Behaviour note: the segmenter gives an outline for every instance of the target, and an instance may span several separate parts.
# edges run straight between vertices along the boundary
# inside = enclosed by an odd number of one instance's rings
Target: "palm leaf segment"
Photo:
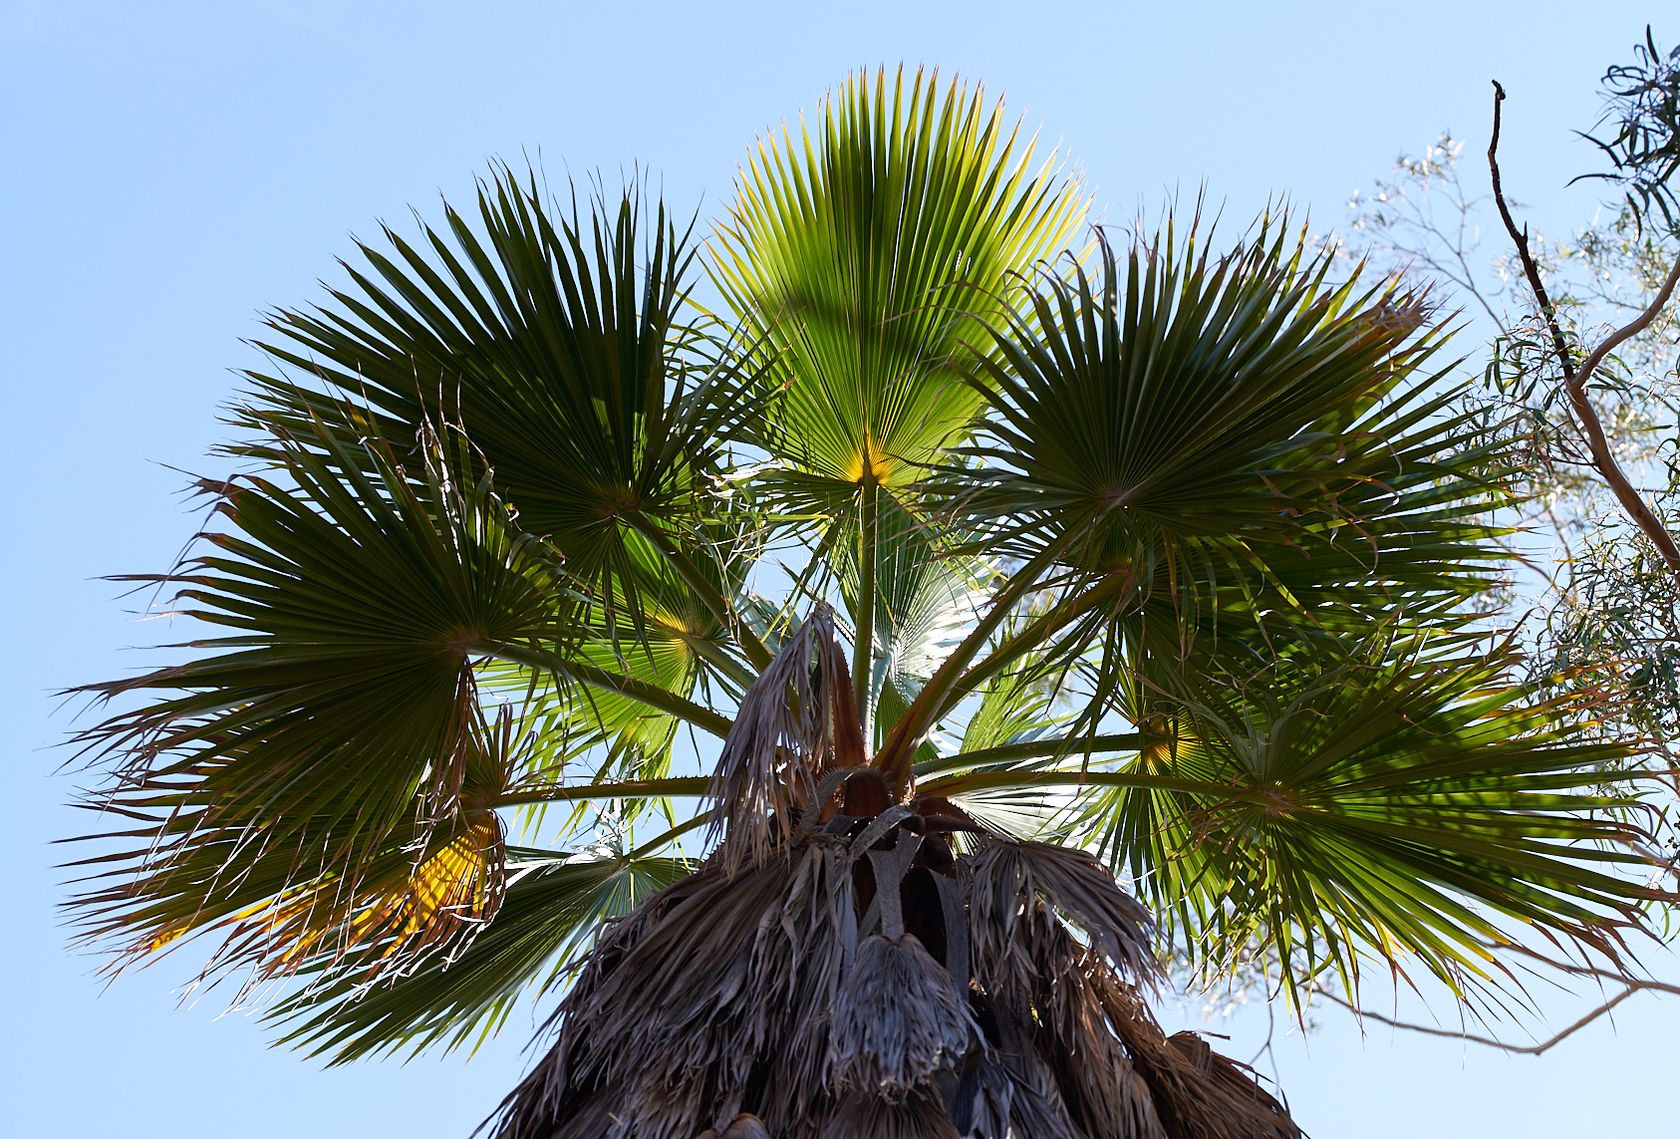
[[[270,323],[283,339],[260,345],[274,357],[352,397],[348,405],[284,377],[250,373],[256,389],[243,417],[260,434],[234,452],[264,455],[269,429],[315,417],[353,436],[369,431],[406,447],[426,420],[443,414],[465,426],[504,498],[518,504],[521,526],[562,550],[572,576],[591,582],[599,604],[627,594],[630,620],[641,620],[634,597],[643,586],[647,550],[670,552],[670,533],[685,534],[684,549],[728,564],[740,537],[720,523],[716,503],[705,503],[736,423],[752,405],[701,325],[681,323],[693,253],[659,203],[647,219],[635,189],[613,206],[597,199],[586,224],[574,199],[569,219],[547,208],[534,178],[522,183],[507,169],[479,190],[477,227],[446,205],[447,237],[427,227],[418,246],[386,228],[391,254],[361,244],[368,271],[347,267],[356,290],[332,292],[337,307],[313,313],[282,311]],[[674,557],[664,573],[704,599],[719,619],[717,570]],[[703,522],[705,540],[691,540]]]
[[[292,1040],[337,1057],[479,1039],[532,981],[549,988],[611,917],[564,1004],[557,1047],[498,1116],[505,1135],[624,1134],[775,1133],[1208,1136],[1294,1133],[1270,1099],[1191,1038],[1162,1038],[1137,996],[1153,972],[1149,919],[1082,846],[1131,874],[1172,937],[1214,962],[1258,944],[1275,947],[1292,984],[1375,957],[1449,978],[1493,977],[1483,950],[1522,922],[1607,953],[1655,896],[1628,873],[1640,821],[1616,785],[1629,749],[1573,739],[1582,711],[1539,704],[1463,633],[1467,599],[1489,584],[1498,457],[1448,412],[1420,302],[1386,286],[1364,291],[1274,226],[1216,259],[1193,233],[1032,270],[1072,232],[1079,200],[1051,171],[1034,174],[978,93],[882,77],[845,86],[808,135],[760,150],[714,252],[740,333],[713,338],[685,304],[683,236],[632,194],[569,220],[505,170],[481,190],[477,219],[377,252],[328,311],[277,316],[279,375],[255,375],[235,450],[262,468],[215,491],[219,522],[171,583],[183,612],[224,632],[179,647],[185,662],[95,690],[121,707],[82,738],[120,763],[100,806],[134,823],[92,858],[82,909],[90,935],[142,955],[202,933],[221,938],[206,976],[299,981],[275,1011]],[[1042,819],[1061,795],[1080,807],[1055,826],[1075,847],[1035,846],[978,820]],[[785,604],[750,593],[772,539],[799,551]],[[708,821],[721,844],[693,875],[672,844]],[[713,777],[677,747],[699,734],[723,741]],[[542,829],[552,850],[509,845],[518,806]]]
[[[1425,303],[1386,284],[1362,291],[1356,277],[1332,287],[1333,258],[1287,238],[1284,223],[1271,222],[1216,259],[1205,248],[1211,234],[1166,232],[1132,247],[1123,261],[1103,238],[1098,278],[1075,263],[1067,281],[1045,272],[1030,311],[1014,317],[986,361],[984,430],[946,482],[955,507],[998,526],[988,539],[1029,558],[1050,547],[1070,568],[1137,575],[1153,592],[1191,594],[1229,579],[1297,588],[1313,601],[1337,587],[1391,584],[1385,603],[1418,593],[1467,593],[1483,583],[1471,570],[1490,555],[1476,520],[1502,493],[1464,474],[1493,459],[1465,424],[1442,419],[1453,392],[1433,391],[1419,371],[1437,346],[1424,329]]]
[[[403,398],[390,358],[443,359],[417,316],[380,325],[367,305],[342,294],[343,311],[365,317],[362,339],[327,340],[323,315],[316,376],[348,386],[355,372],[377,372],[390,383],[383,405],[410,417],[397,422],[333,389],[267,377],[239,415],[249,434],[234,450],[263,461],[262,473],[206,487],[217,507],[204,552],[156,583],[179,590],[177,610],[229,634],[187,643],[188,662],[94,689],[103,699],[147,701],[84,732],[83,743],[127,757],[118,782],[96,805],[136,823],[90,863],[95,875],[82,899],[89,934],[141,955],[199,931],[222,937],[205,978],[243,973],[248,986],[304,972],[320,992],[352,1000],[370,983],[453,957],[494,917],[507,887],[503,803],[593,796],[591,788],[559,790],[575,758],[603,775],[662,776],[679,721],[721,735],[728,721],[688,698],[707,680],[736,685],[757,638],[719,617],[716,599],[739,587],[739,523],[683,505],[657,525],[638,513],[649,534],[587,526],[570,552],[507,502],[487,453],[464,436],[460,418],[494,404],[484,386],[531,391],[553,359],[514,375],[503,333],[487,334],[493,363],[459,372],[453,419],[414,388]],[[576,306],[521,334],[555,348],[568,338],[592,350],[588,384],[630,353],[607,334],[649,299],[671,303],[656,279],[674,264],[659,232],[651,260],[655,284],[637,292],[635,199],[596,223],[592,250],[568,227],[563,241],[508,178],[484,200],[487,228],[499,233],[506,277],[548,262],[550,292]],[[643,486],[667,453],[692,475],[718,454],[709,430],[687,438],[669,424],[711,406],[685,381],[667,391],[667,365],[630,360],[641,405],[581,400],[588,421],[561,434],[599,440],[606,408],[622,411],[621,435],[664,436],[644,453]],[[689,536],[687,561],[666,558],[659,524]],[[509,460],[530,479],[542,478],[528,443]],[[686,334],[670,333],[671,369],[684,361]],[[556,478],[578,478],[580,458],[555,463]],[[592,267],[604,277],[592,293],[574,286]],[[519,432],[489,435],[517,451]],[[474,299],[464,268],[457,290]]]
[[[1166,922],[1179,925],[1192,959],[1215,972],[1259,945],[1291,965],[1277,980],[1292,992],[1322,970],[1335,970],[1347,992],[1358,990],[1362,946],[1393,963],[1413,962],[1454,988],[1483,984],[1501,968],[1489,949],[1511,937],[1514,922],[1616,957],[1620,930],[1638,925],[1640,909],[1663,898],[1639,883],[1644,819],[1617,785],[1623,750],[1593,737],[1581,710],[1525,698],[1510,685],[1510,650],[1480,637],[1430,649],[1377,630],[1352,656],[1308,644],[1276,662],[1223,674],[1216,663],[1188,677],[1142,661],[1137,672],[1154,678],[1134,688],[1137,716],[1156,738],[1136,755],[1091,775],[1101,786],[1081,806],[1088,836],[1127,868]]]

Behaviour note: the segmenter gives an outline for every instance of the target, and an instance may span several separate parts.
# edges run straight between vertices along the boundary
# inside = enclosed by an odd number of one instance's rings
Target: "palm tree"
[[[88,937],[118,949],[117,966],[192,942],[209,947],[201,979],[262,995],[282,1040],[334,1060],[481,1040],[531,988],[560,995],[551,1048],[489,1122],[502,1139],[734,1136],[1296,1136],[1288,1115],[1247,1074],[1190,1034],[1165,1037],[1146,1005],[1167,946],[1209,975],[1252,958],[1292,1000],[1329,981],[1353,992],[1370,963],[1434,976],[1468,999],[1500,1000],[1505,975],[1488,947],[1522,928],[1613,955],[1655,893],[1641,884],[1625,748],[1582,733],[1586,709],[1543,699],[1514,679],[1516,649],[1481,630],[1500,565],[1501,452],[1455,409],[1428,303],[1393,280],[1366,284],[1275,215],[1224,247],[1198,219],[1118,243],[1100,230],[1082,247],[1083,191],[973,87],[886,73],[845,82],[807,126],[763,140],[742,170],[735,204],[701,243],[640,186],[555,202],[535,177],[500,167],[480,185],[475,213],[369,246],[323,308],[278,312],[232,420],[241,475],[201,485],[214,515],[181,566],[151,579],[212,632],[177,648],[175,664],[89,690],[112,704],[79,741],[111,769],[97,803],[109,820],[77,905]]]

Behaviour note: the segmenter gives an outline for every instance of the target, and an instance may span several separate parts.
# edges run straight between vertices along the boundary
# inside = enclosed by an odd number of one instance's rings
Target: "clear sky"
[[[189,963],[169,960],[103,988],[93,958],[68,954],[55,906],[65,893],[50,840],[87,827],[64,803],[77,780],[56,770],[72,714],[50,696],[57,687],[124,675],[146,661],[128,648],[181,635],[159,623],[140,625],[106,574],[166,569],[196,524],[178,492],[224,431],[216,422],[262,308],[314,301],[355,234],[464,193],[492,157],[540,156],[551,176],[644,167],[661,179],[669,202],[713,217],[754,134],[813,105],[824,90],[858,66],[928,64],[985,81],[1086,173],[1100,213],[1118,222],[1202,185],[1240,221],[1281,193],[1310,208],[1320,229],[1343,223],[1348,195],[1450,127],[1478,148],[1486,141],[1491,77],[1506,84],[1505,180],[1541,228],[1564,231],[1591,215],[1594,190],[1561,188],[1592,156],[1570,131],[1592,125],[1603,66],[1624,59],[1659,4],[1408,0],[1404,3],[879,3],[455,3],[442,0],[8,0],[0,6],[0,369],[7,412],[0,463],[14,494],[4,582],[18,636],[4,658],[3,750],[12,777],[0,840],[9,928],[0,943],[7,994],[0,1048],[8,1133],[199,1137],[464,1136],[521,1074],[533,1011],[477,1055],[330,1070],[268,1048],[250,1017],[223,1016],[217,995],[177,1008]],[[1643,996],[1540,1060],[1356,1025],[1332,1008],[1304,1041],[1279,1026],[1278,1067],[1296,1115],[1317,1138],[1677,1135],[1668,1068],[1680,999]],[[1254,1011],[1232,1023],[1229,1052],[1247,1058],[1267,1020]],[[1568,1024],[1583,1005],[1538,992],[1554,1025]],[[1679,20],[1655,30],[1666,45],[1680,35]]]

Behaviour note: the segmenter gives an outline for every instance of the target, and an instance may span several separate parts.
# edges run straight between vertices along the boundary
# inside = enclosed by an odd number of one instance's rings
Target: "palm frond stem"
[[[867,748],[873,744],[875,717],[873,694],[876,579],[878,548],[877,515],[879,484],[871,471],[865,470],[860,479],[858,541],[859,581],[854,614],[854,650],[852,672],[861,719],[862,737]]]
[[[483,648],[491,656],[528,667],[549,672],[561,678],[604,691],[619,694],[684,721],[721,739],[729,733],[730,721],[718,713],[684,697],[645,681],[573,660],[527,645],[499,643]]]
[[[499,808],[556,802],[569,802],[610,799],[641,799],[659,797],[698,797],[704,794],[711,781],[709,777],[691,776],[554,786],[511,790],[497,797],[487,805],[493,808]],[[653,841],[650,846],[667,841],[690,828],[685,824]],[[709,816],[701,813],[694,825],[709,820]]]
[[[961,676],[953,690],[953,697],[958,699],[975,690],[1026,654],[1041,646],[1058,632],[1095,608],[1137,588],[1138,580],[1135,573],[1110,573],[1082,592],[1061,602],[1040,614],[1035,615]]]
[[[698,812],[691,818],[670,828],[632,849],[626,857],[630,860],[645,858],[710,822],[711,816],[709,812]]]
[[[929,678],[882,745],[874,762],[900,796],[904,793],[911,775],[910,759],[921,740],[958,697],[962,674],[1021,600],[1037,587],[1042,577],[1075,540],[1075,534],[1068,533],[1055,540],[1017,570],[999,590],[973,628]]]
[[[1241,790],[1225,783],[1136,771],[1092,771],[1023,767],[1002,770],[974,771],[944,777],[918,786],[920,795],[945,797],[966,792],[997,788],[1069,786],[1114,786],[1227,797]]]
[[[997,763],[1026,759],[1063,757],[1073,755],[1095,755],[1102,753],[1136,751],[1155,739],[1146,733],[1127,733],[1109,733],[1077,737],[1055,735],[1033,740],[1027,740],[943,756],[914,765],[913,771],[919,777],[969,769]]]

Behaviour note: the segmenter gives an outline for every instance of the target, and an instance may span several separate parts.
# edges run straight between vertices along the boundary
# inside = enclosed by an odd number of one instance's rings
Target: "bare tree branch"
[[[1611,350],[1649,325],[1665,307],[1680,276],[1680,261],[1676,262],[1660,292],[1641,316],[1608,338],[1590,353],[1579,372],[1575,369],[1568,344],[1558,322],[1555,309],[1529,247],[1527,233],[1516,226],[1503,193],[1497,155],[1504,89],[1494,80],[1493,130],[1487,153],[1495,201],[1551,335],[1553,349],[1561,367],[1569,400],[1588,441],[1594,464],[1628,516],[1651,541],[1671,571],[1680,572],[1680,545],[1635,489],[1610,450],[1603,426],[1586,392],[1586,383],[1592,372]]]
[[[1539,1055],[1544,1053],[1609,1012],[1636,993],[1650,990],[1680,995],[1680,987],[1660,982],[1623,978],[1625,988],[1546,1040],[1530,1045],[1515,1044],[1468,1032],[1406,1022],[1363,1009],[1332,993],[1321,991],[1320,996],[1351,1011],[1360,1019],[1370,1019],[1394,1028],[1427,1035],[1455,1039],[1486,1046],[1512,1054]]]
[[[1469,1032],[1407,1022],[1364,1009],[1335,993],[1319,989],[1317,994],[1363,1019],[1368,1018],[1390,1027],[1432,1036],[1456,1039],[1497,1049],[1511,1054],[1540,1055],[1605,1015],[1638,992],[1654,992],[1680,996],[1680,985],[1645,977],[1631,976],[1622,971],[1584,962],[1562,960],[1527,946],[1489,943],[1488,947],[1522,956],[1572,976],[1612,982],[1620,989],[1570,1024],[1547,1039],[1533,1044],[1516,1044]]]

